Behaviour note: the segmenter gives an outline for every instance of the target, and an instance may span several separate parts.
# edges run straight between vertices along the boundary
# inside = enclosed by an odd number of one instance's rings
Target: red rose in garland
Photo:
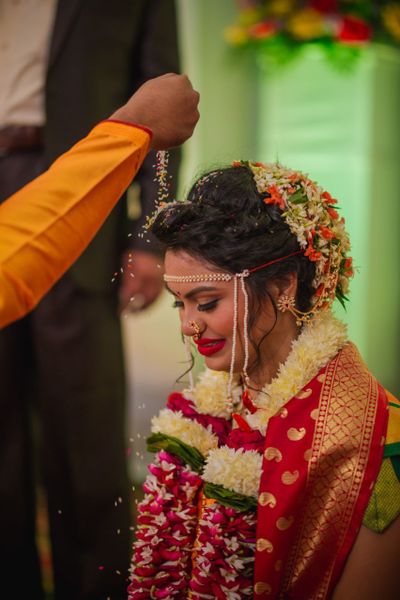
[[[214,434],[218,437],[220,443],[223,443],[230,429],[230,423],[225,419],[221,417],[214,417],[210,415],[202,414],[196,411],[193,401],[185,398],[181,392],[172,392],[168,398],[167,407],[175,412],[181,411],[184,417],[191,419],[202,425],[205,428],[210,425]]]

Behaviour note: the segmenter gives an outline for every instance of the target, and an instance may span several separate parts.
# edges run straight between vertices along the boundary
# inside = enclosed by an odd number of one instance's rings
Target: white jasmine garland
[[[272,416],[310,381],[315,377],[322,367],[332,359],[348,340],[346,325],[334,317],[328,309],[313,317],[309,324],[303,326],[303,330],[297,339],[293,341],[291,351],[285,363],[281,364],[275,378],[268,384],[264,386],[254,403],[259,410],[252,415],[247,415],[246,419],[250,426],[265,433],[269,418]]]
[[[217,447],[218,443],[218,438],[212,433],[211,426],[206,428],[194,421],[184,417],[181,411],[175,412],[169,409],[162,409],[158,415],[153,417],[151,429],[152,433],[161,433],[175,437],[179,439],[186,444],[195,448],[205,457],[210,450]]]
[[[222,371],[214,371],[210,369],[205,369],[199,376],[194,390],[184,390],[184,397],[191,400],[196,404],[196,409],[199,413],[217,417],[230,418],[231,412],[227,403],[227,391],[229,374]],[[233,401],[234,405],[240,402],[242,389],[238,382],[237,376],[232,391]]]
[[[223,446],[213,450],[208,455],[202,476],[205,481],[216,484],[240,494],[257,498],[261,474],[262,456],[257,452],[253,450],[246,451],[242,448],[238,450]]]

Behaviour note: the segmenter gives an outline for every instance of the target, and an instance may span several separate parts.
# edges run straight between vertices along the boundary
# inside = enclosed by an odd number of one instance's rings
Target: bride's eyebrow
[[[184,295],[185,298],[188,299],[197,294],[203,292],[216,291],[219,289],[218,288],[211,286],[200,286],[195,288],[194,288]],[[180,293],[176,293],[171,290],[167,284],[166,283],[166,288],[170,294],[171,293],[174,296],[181,296],[181,294]]]
[[[218,288],[211,286],[200,286],[191,290],[184,296],[186,299],[190,299],[191,297],[195,295],[203,292],[216,291],[218,290]]]

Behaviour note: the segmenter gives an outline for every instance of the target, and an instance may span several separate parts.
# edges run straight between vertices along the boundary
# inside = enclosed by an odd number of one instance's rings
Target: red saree
[[[292,398],[268,424],[259,497],[257,525],[257,548],[255,560],[254,597],[258,599],[283,598],[300,600],[323,599],[330,596],[340,576],[361,524],[368,501],[381,464],[387,424],[387,402],[384,390],[369,372],[354,345],[348,343],[296,397]]]

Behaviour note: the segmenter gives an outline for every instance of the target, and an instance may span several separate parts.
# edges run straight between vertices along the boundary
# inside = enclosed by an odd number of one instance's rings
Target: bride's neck
[[[270,334],[262,342],[260,348],[260,359],[250,372],[251,387],[260,390],[266,385],[270,383],[272,379],[276,377],[280,365],[286,362],[291,350],[293,341],[297,338],[300,332],[300,328],[295,324],[295,320],[289,314],[280,316],[282,317]]]

